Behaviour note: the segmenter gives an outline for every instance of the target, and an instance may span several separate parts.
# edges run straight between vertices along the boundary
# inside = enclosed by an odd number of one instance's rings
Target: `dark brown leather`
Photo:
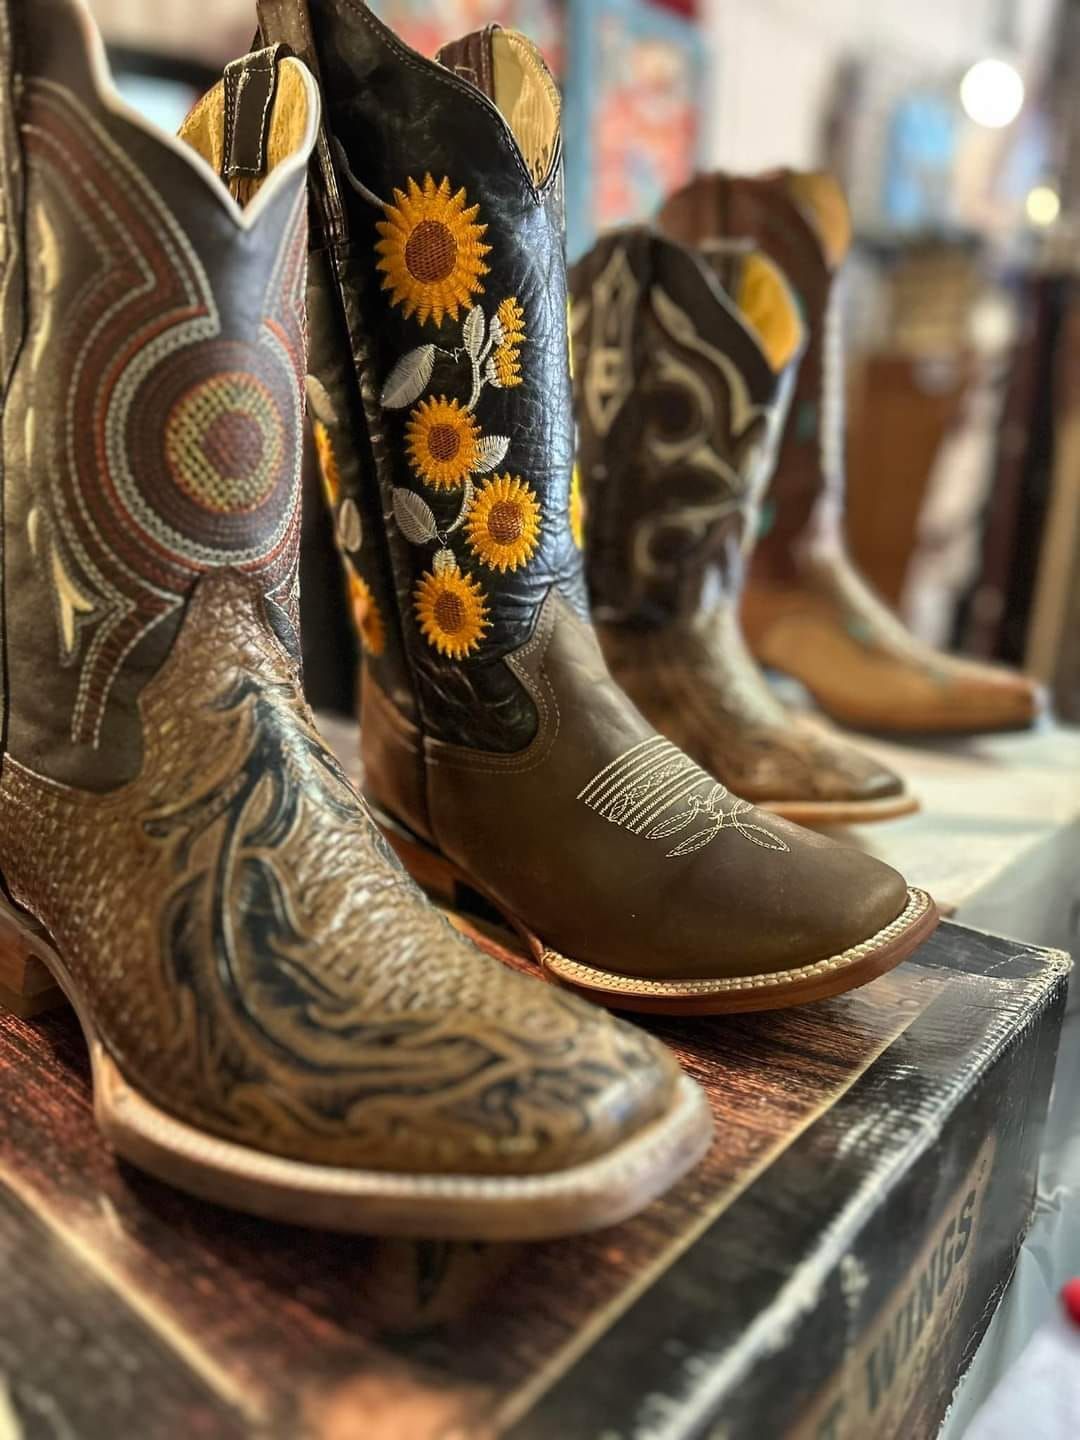
[[[211,360],[263,375],[280,346],[282,455],[291,461],[299,447],[304,366],[301,287],[306,246],[304,149],[280,193],[244,224],[221,188],[162,138],[109,111],[91,84],[85,43],[70,0],[36,0],[15,10],[22,28],[19,116],[24,153],[4,154],[9,167],[26,161],[28,226],[38,226],[36,258],[23,272],[32,319],[18,391],[5,399],[5,438],[19,446],[40,400],[32,466],[9,462],[4,535],[12,674],[9,748],[0,768],[0,867],[6,892],[49,935],[75,991],[84,1023],[138,1094],[202,1130],[272,1154],[327,1164],[434,1175],[551,1173],[605,1154],[670,1108],[680,1079],[672,1056],[643,1032],[506,968],[460,937],[406,876],[316,729],[303,699],[287,625],[293,557],[272,568],[263,558],[263,515],[240,510],[255,553],[238,566],[228,502],[250,501],[240,447],[208,447],[184,432],[173,437],[173,496],[155,468],[171,416],[185,414],[182,385],[212,382]],[[119,699],[109,700],[93,757],[68,735],[73,677],[58,655],[48,577],[31,564],[27,514],[47,505],[48,533],[67,536],[59,506],[66,501],[102,519],[92,575],[125,574],[105,542],[127,543],[136,526],[111,483],[132,453],[141,464],[139,500],[172,520],[185,488],[197,490],[213,455],[228,460],[209,521],[191,527],[191,544],[222,547],[183,578],[164,553],[146,557],[165,597],[154,643]],[[137,326],[94,342],[95,374],[109,397],[127,375],[140,404],[131,421],[132,452],[112,453],[125,437],[87,425],[62,434],[66,415],[80,415],[80,354],[69,326],[98,315],[108,298]],[[274,503],[290,546],[299,481],[291,462]],[[100,617],[80,610],[79,646],[91,645]],[[191,368],[173,330],[193,324]],[[71,469],[50,475],[46,436]],[[35,606],[45,627],[32,668],[27,638],[38,633]],[[176,311],[183,284],[205,303]],[[130,587],[137,617],[145,594],[136,570]],[[125,257],[115,276],[98,268],[117,253]],[[217,315],[231,328],[228,342],[214,338]],[[164,193],[184,202],[182,226]],[[50,320],[53,294],[68,304]],[[306,76],[292,74],[314,106]]]
[[[799,354],[777,375],[732,300],[745,256],[730,251],[715,258],[727,267],[727,292],[719,285],[719,271],[687,248],[646,229],[627,227],[601,239],[572,272],[576,398],[579,432],[579,462],[587,503],[586,549],[589,586],[602,647],[616,681],[658,729],[728,787],[756,803],[863,802],[903,794],[903,782],[890,771],[843,744],[826,741],[797,723],[774,697],[742,640],[737,614],[744,578],[744,559],[756,534],[761,494],[768,481]]]
[[[830,306],[836,307],[837,264],[812,213],[796,196],[808,177],[782,170],[752,177],[712,174],[699,176],[666,202],[657,222],[666,233],[708,256],[712,241],[752,240],[783,269],[799,296],[809,336],[743,599],[742,622],[752,649],[759,660],[795,675],[834,718],[859,728],[904,732],[964,732],[1028,726],[1046,704],[1036,682],[1001,668],[960,661],[917,643],[854,570],[843,539],[844,476],[843,437],[838,410],[832,434],[823,429],[827,383],[838,400],[843,394],[843,375],[829,376],[825,339]]]
[[[365,432],[351,441],[372,456],[380,495],[358,490],[365,534],[382,534],[363,562],[390,565],[405,659],[417,704],[411,715],[425,758],[426,818],[433,844],[464,876],[546,944],[605,969],[657,977],[726,976],[794,967],[866,940],[897,918],[907,901],[904,880],[882,864],[751,810],[659,738],[610,679],[586,614],[582,561],[569,524],[572,431],[559,159],[544,180],[535,182],[506,121],[487,96],[458,74],[409,52],[358,0],[311,0],[310,11],[324,88],[326,121],[348,208],[350,243],[332,249],[326,271],[340,319],[339,348],[355,366]],[[484,437],[507,437],[498,469],[530,489],[539,507],[540,536],[518,568],[495,569],[466,538],[483,495],[484,471],[473,486],[438,487],[435,465],[417,465],[415,410],[433,395],[469,407]],[[441,259],[481,242],[484,270],[453,312],[434,314],[426,280],[431,235],[421,224],[463,189],[458,211],[485,228],[480,236],[459,229]],[[414,793],[414,751],[379,704],[364,715],[365,784],[382,809],[404,825],[400,796]],[[511,297],[520,305],[519,382],[471,393],[460,363]],[[440,653],[421,630],[426,574],[467,586],[445,613],[448,625],[458,626],[481,588],[480,635],[460,653]]]

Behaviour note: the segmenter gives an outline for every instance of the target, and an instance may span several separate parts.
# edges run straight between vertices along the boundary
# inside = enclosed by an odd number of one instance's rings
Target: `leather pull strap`
[[[262,45],[284,45],[305,63],[321,86],[320,68],[309,11],[306,0],[255,0]],[[327,110],[324,99],[323,114],[312,163],[312,188],[323,240],[330,246],[346,239],[348,230],[344,204],[337,181],[326,123]]]
[[[279,61],[288,51],[284,45],[276,44],[250,53],[228,64],[224,73],[224,139],[222,179],[261,178],[266,172],[268,141],[272,110],[277,87]]]

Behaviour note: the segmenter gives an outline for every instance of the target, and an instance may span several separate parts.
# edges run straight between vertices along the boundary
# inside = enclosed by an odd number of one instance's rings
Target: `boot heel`
[[[8,1012],[21,1019],[29,1019],[66,1004],[66,997],[54,980],[48,968],[35,952],[32,939],[0,912],[0,1012]]]

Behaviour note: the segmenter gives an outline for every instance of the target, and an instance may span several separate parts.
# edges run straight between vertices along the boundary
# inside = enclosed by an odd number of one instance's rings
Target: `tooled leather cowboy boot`
[[[620,1219],[671,1183],[701,1152],[711,1134],[706,1105],[665,1049],[636,1029],[497,963],[456,934],[407,877],[315,729],[300,690],[295,591],[305,339],[306,165],[317,130],[317,91],[300,61],[266,50],[237,63],[185,123],[186,144],[151,130],[111,91],[90,17],[76,0],[30,0],[0,6],[5,237],[2,314],[6,733],[0,778],[0,982],[27,998],[49,973],[73,1001],[90,1045],[97,1121],[119,1154],[167,1180],[218,1201],[300,1223],[387,1233],[518,1238],[565,1233]]]
[[[409,50],[356,0],[262,0],[262,34],[310,54],[321,75],[329,168],[315,177],[324,244],[313,254],[312,355],[340,541],[364,591],[366,650],[361,729],[367,788],[389,836],[418,876],[447,892],[462,883],[484,895],[517,926],[547,977],[623,1008],[711,1012],[774,1007],[837,992],[867,980],[910,952],[935,921],[932,902],[881,863],[751,809],[655,732],[610,679],[588,618],[582,562],[570,525],[573,424],[568,358],[558,93],[533,44],[500,29],[469,36],[430,61]]]
[[[965,733],[1024,728],[1035,722],[1043,707],[1043,692],[1033,680],[1006,669],[949,657],[918,642],[874,593],[852,565],[843,540],[844,472],[843,389],[840,272],[850,241],[850,220],[844,195],[831,175],[782,170],[754,177],[700,175],[669,199],[659,215],[658,226],[682,244],[706,248],[717,239],[749,238],[779,265],[798,295],[809,335],[769,495],[773,522],[756,547],[743,602],[743,628],[758,659],[799,679],[825,711],[842,723],[873,731],[905,733]]]
[[[805,823],[844,823],[891,818],[918,808],[898,777],[851,747],[822,737],[780,705],[746,647],[737,614],[748,550],[756,532],[761,490],[768,481],[804,339],[794,298],[777,268],[758,251],[729,245],[705,259],[648,228],[627,228],[603,237],[571,273],[575,389],[579,430],[578,459],[587,502],[586,565],[595,625],[612,675],[651,723],[723,783],[760,807]]]

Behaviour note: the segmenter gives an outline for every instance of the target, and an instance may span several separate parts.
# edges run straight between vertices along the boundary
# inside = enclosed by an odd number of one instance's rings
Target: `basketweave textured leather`
[[[295,641],[296,512],[304,372],[305,149],[249,219],[195,162],[102,99],[83,40],[84,13],[67,0],[3,7],[3,71],[17,131],[6,134],[5,166],[25,178],[25,213],[7,217],[26,244],[5,281],[25,287],[27,324],[4,414],[9,745],[0,768],[0,868],[6,893],[57,954],[91,1032],[141,1098],[202,1131],[278,1157],[412,1174],[544,1175],[606,1154],[667,1110],[679,1082],[674,1059],[646,1034],[498,964],[456,933],[406,876],[316,729],[302,697]]]

